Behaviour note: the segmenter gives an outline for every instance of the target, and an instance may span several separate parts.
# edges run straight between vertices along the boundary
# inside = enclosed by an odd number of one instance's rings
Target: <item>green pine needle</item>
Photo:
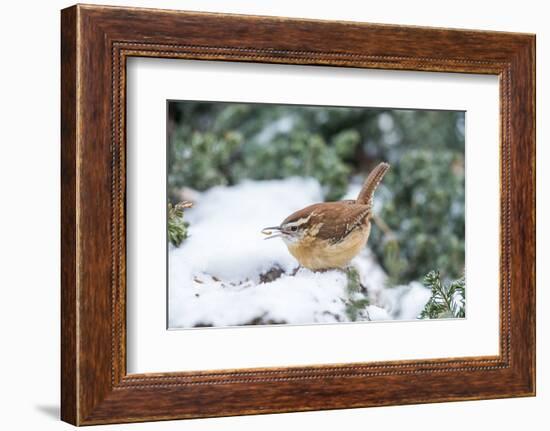
[[[370,304],[370,302],[362,287],[358,271],[354,267],[350,267],[345,270],[347,281],[346,291],[347,297],[344,301],[346,314],[350,321],[365,320],[370,320],[367,308]]]
[[[181,202],[175,205],[175,206],[168,202],[168,237],[171,244],[177,247],[188,237],[188,231],[189,223],[184,221],[183,218],[184,209],[192,206],[191,202],[185,202]]]
[[[425,276],[424,281],[425,285],[431,289],[432,295],[426,304],[424,309],[421,313],[419,317],[423,319],[452,318],[465,318],[465,278],[464,276],[447,284],[442,283],[439,271],[431,271]]]

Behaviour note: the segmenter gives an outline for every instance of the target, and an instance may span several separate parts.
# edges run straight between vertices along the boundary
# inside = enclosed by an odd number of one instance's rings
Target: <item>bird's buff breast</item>
[[[312,270],[343,268],[357,255],[366,244],[370,231],[370,222],[348,234],[342,241],[335,243],[329,241],[309,238],[305,238],[297,243],[288,244],[289,251],[298,261],[303,266]]]

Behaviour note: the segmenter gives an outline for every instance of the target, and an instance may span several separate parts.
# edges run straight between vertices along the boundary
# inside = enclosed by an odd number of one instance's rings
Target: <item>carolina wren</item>
[[[365,245],[370,233],[374,192],[389,168],[389,163],[380,163],[369,174],[356,200],[346,200],[313,204],[291,214],[279,226],[269,227],[262,230],[263,234],[270,235],[267,239],[280,237],[285,243],[289,251],[298,261],[303,266],[312,270],[319,270],[343,268],[356,256]],[[272,230],[277,232],[272,235]]]

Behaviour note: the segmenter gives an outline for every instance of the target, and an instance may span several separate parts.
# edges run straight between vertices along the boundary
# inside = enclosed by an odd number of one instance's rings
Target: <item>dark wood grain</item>
[[[386,405],[534,395],[535,387],[535,184],[534,100],[535,40],[534,35],[369,24],[91,6],[76,6],[62,10],[62,419],[76,425]],[[125,324],[126,291],[125,230],[125,140],[126,58],[136,56],[311,65],[492,74],[500,76],[501,134],[500,355],[493,357],[446,358],[420,361],[344,364],[320,366],[126,375]]]
[[[76,43],[76,8],[70,8],[63,13],[61,18],[61,183],[61,253],[62,257],[61,276],[61,312],[62,316],[61,335],[61,417],[72,424],[78,422],[77,407],[77,342],[77,301],[76,296],[77,282],[76,275],[77,271],[76,264],[76,215],[77,211],[76,196],[76,126],[77,122],[76,111],[76,88],[77,84],[76,65],[77,60]]]

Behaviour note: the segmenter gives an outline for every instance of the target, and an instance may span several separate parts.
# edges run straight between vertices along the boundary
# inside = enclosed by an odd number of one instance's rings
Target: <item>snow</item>
[[[379,292],[378,303],[388,311],[392,315],[395,320],[410,320],[414,319],[420,314],[431,295],[431,291],[418,282],[411,282],[411,284],[392,287],[383,289]]]
[[[321,186],[315,179],[294,177],[281,180],[257,181],[245,181],[235,186],[218,186],[198,195],[193,208],[185,211],[185,218],[190,224],[190,236],[177,248],[169,246],[169,328],[182,328],[205,326],[229,326],[278,323],[299,324],[344,322],[350,320],[346,308],[352,300],[364,298],[365,293],[348,293],[347,274],[343,271],[313,272],[304,268],[298,269],[298,262],[290,255],[281,239],[265,241],[261,231],[264,227],[277,225],[292,212],[323,199]],[[367,246],[351,263],[358,273],[371,305],[367,306],[363,317],[372,320],[415,319],[429,298],[430,291],[418,283],[396,287],[387,287],[387,277]],[[356,195],[357,184],[349,190]]]

